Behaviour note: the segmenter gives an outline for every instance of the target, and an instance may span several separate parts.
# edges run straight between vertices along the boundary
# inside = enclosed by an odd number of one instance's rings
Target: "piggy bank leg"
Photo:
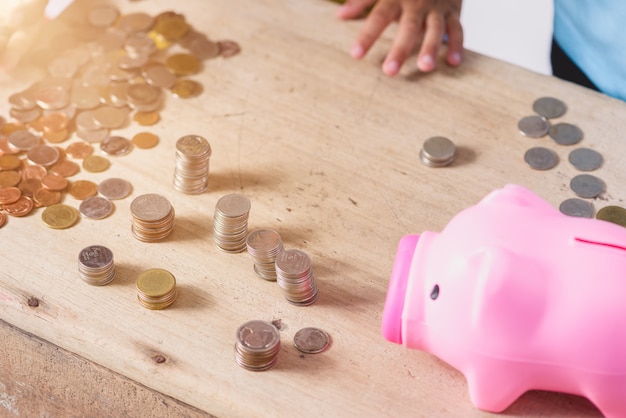
[[[517,400],[528,389],[520,387],[519,379],[516,379],[517,373],[511,371],[511,365],[501,361],[486,360],[488,361],[482,361],[478,370],[469,370],[465,375],[467,380],[471,401],[478,408],[486,411],[499,413],[503,411]]]
[[[623,376],[615,376],[610,378],[604,377],[601,382],[594,382],[593,387],[585,393],[583,395],[595,405],[606,418],[621,418],[626,416],[626,378]]]

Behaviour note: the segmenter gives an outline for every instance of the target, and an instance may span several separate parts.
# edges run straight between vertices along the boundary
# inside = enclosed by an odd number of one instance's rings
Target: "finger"
[[[405,10],[402,14],[396,35],[389,53],[386,58],[383,64],[383,72],[391,76],[396,75],[419,41],[422,35],[424,15],[417,10]]]
[[[442,14],[435,12],[431,12],[426,17],[424,38],[422,44],[417,60],[417,65],[418,69],[424,72],[432,71],[435,67],[435,63],[438,52],[442,42],[445,29],[445,22],[444,17]]]
[[[463,53],[463,43],[464,39],[462,26],[458,14],[450,14],[447,19],[448,48],[447,53],[447,57],[446,59],[449,65],[454,66],[460,65]]]
[[[372,5],[376,0],[347,0],[344,4],[339,7],[336,12],[337,17],[344,19],[353,19],[362,16],[368,7]]]
[[[361,31],[357,37],[357,39],[351,51],[351,55],[356,59],[363,57],[383,32],[390,23],[398,18],[400,11],[399,5],[392,1],[379,1],[368,16]]]

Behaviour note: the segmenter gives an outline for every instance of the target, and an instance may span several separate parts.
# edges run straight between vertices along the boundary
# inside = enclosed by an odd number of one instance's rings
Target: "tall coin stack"
[[[145,271],[139,275],[136,281],[137,295],[138,301],[143,307],[154,310],[158,310],[163,309],[171,305],[175,300],[177,295],[176,286],[176,279],[171,273],[163,269],[154,268]]]
[[[307,254],[299,250],[292,249],[282,251],[276,258],[275,265],[277,276],[277,281],[282,290],[287,301],[295,305],[309,305],[315,302],[318,296],[318,290],[313,276],[311,259]]]
[[[247,228],[249,213],[251,206],[250,200],[245,196],[238,194],[228,194],[219,199],[216,205],[214,215],[214,240],[219,249],[225,252],[232,253],[237,253],[243,251],[246,247]]]
[[[156,194],[145,194],[139,196],[132,201],[130,207],[132,218],[132,223],[131,230],[134,237],[140,241],[149,242],[157,241],[166,237],[171,233],[174,227],[174,210],[169,201],[163,196]]]
[[[275,259],[278,254],[283,251],[283,246],[281,238],[278,232],[270,229],[258,229],[249,233],[246,240],[247,249],[253,260],[254,264],[254,271],[262,278],[269,281],[276,281]]]
[[[280,350],[280,334],[277,328],[270,322],[259,320],[252,320],[241,325],[238,329],[236,334],[235,353],[235,358],[238,365],[248,370],[255,371],[261,371],[269,369],[276,363],[278,354]]]
[[[78,257],[78,269],[80,278],[88,284],[96,286],[102,286],[111,282],[115,277],[115,269],[112,251],[106,247],[98,245],[92,245],[81,250]]]
[[[174,188],[179,191],[189,194],[199,194],[205,191],[208,187],[209,161],[211,154],[211,149],[210,145],[206,139],[197,135],[187,135],[180,138],[176,144],[176,163],[174,175]]]

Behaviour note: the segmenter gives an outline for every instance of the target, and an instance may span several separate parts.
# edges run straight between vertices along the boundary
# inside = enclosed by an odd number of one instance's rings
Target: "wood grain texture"
[[[242,44],[242,53],[232,58],[207,61],[202,73],[192,77],[206,86],[202,96],[184,101],[168,98],[159,124],[148,130],[160,136],[160,145],[150,150],[135,149],[127,156],[111,159],[112,167],[104,173],[81,173],[75,177],[97,181],[120,176],[133,182],[133,195],[117,202],[114,214],[103,221],[83,219],[71,230],[50,230],[41,223],[40,211],[22,219],[11,218],[0,232],[0,318],[14,326],[160,392],[218,416],[489,416],[471,406],[464,376],[430,355],[386,342],[380,334],[381,314],[397,243],[404,234],[441,230],[457,212],[478,202],[487,193],[508,183],[524,184],[554,205],[573,195],[567,184],[576,173],[566,160],[570,148],[556,146],[547,138],[536,140],[520,136],[516,122],[532,112],[532,101],[547,94],[566,101],[569,110],[562,120],[578,124],[585,133],[582,145],[601,151],[607,161],[597,173],[607,184],[607,192],[593,203],[597,209],[609,204],[622,204],[626,194],[626,143],[621,130],[626,104],[579,87],[468,52],[463,66],[455,70],[442,65],[434,74],[417,74],[407,64],[400,76],[390,79],[380,73],[380,64],[390,43],[390,33],[359,63],[346,54],[361,24],[339,22],[334,16],[335,5],[320,0],[287,1],[191,0],[175,5],[194,26],[214,39],[231,38]],[[249,229],[270,227],[280,232],[286,248],[298,248],[310,254],[321,297],[312,307],[296,307],[286,302],[278,285],[255,277],[248,254],[222,254],[212,242],[212,217],[216,201],[226,193],[242,193],[252,200]],[[268,372],[251,373],[234,362],[233,348],[236,328],[249,319],[282,320],[282,346],[277,365]],[[211,142],[210,185],[208,192],[193,197],[176,192],[172,186],[176,139],[187,134],[200,134]],[[133,198],[146,192],[165,195],[177,210],[174,233],[159,243],[141,243],[131,236],[129,206]],[[597,410],[581,397],[531,391],[505,411],[510,415],[528,416],[545,415],[598,416]],[[180,298],[164,311],[147,311],[135,301],[134,280],[141,271],[152,267],[165,268],[177,277]],[[118,275],[106,287],[92,287],[80,282],[76,267],[78,251],[90,244],[103,244],[114,252]],[[431,169],[418,162],[422,141],[436,134],[450,137],[458,147],[457,161],[449,168]],[[301,355],[291,344],[295,331],[306,326],[320,326],[333,337],[330,349],[318,355]],[[533,145],[544,145],[557,151],[561,164],[549,172],[532,171],[523,161],[523,153]],[[125,12],[149,9],[152,15],[172,7],[169,1],[121,3]],[[0,89],[5,97],[26,82],[22,77],[3,79]],[[117,132],[129,136],[146,129],[132,125]],[[37,310],[27,306],[31,296],[41,301]],[[1,100],[0,112],[8,116],[8,102]],[[68,195],[64,202],[77,207],[79,203]],[[157,364],[154,356],[167,360]]]

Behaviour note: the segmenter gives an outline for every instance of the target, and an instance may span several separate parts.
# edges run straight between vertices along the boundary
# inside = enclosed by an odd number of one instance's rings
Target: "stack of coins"
[[[311,259],[307,254],[299,250],[292,249],[282,251],[276,258],[275,263],[275,267],[277,275],[277,281],[282,290],[287,301],[295,305],[309,305],[315,302],[318,296],[318,290],[313,276]]]
[[[277,328],[270,322],[259,320],[252,320],[241,325],[238,329],[236,334],[235,353],[235,358],[238,365],[248,370],[255,371],[261,371],[269,369],[276,363],[280,347],[280,334]]]
[[[237,253],[243,251],[246,247],[247,228],[249,213],[251,206],[250,200],[245,196],[238,194],[228,194],[219,199],[216,205],[214,216],[214,241],[220,250],[230,253]]]
[[[139,240],[145,242],[152,242],[157,241],[166,237],[171,233],[174,227],[174,209],[166,198],[157,194],[143,194],[134,199],[130,206],[132,218],[132,223],[131,230],[134,237]]]
[[[254,271],[262,278],[271,281],[276,281],[275,259],[278,254],[283,251],[283,247],[281,238],[277,231],[269,229],[260,229],[250,232],[247,237],[246,242],[247,249],[253,260],[254,264]]]
[[[421,162],[430,167],[442,167],[451,164],[455,157],[456,149],[454,143],[447,138],[438,136],[436,137],[432,137],[426,140],[420,153]]]
[[[206,139],[197,135],[187,135],[180,138],[176,144],[176,163],[174,175],[174,188],[179,191],[189,194],[199,194],[205,191],[208,187],[209,161],[211,154],[211,147]]]
[[[143,307],[154,310],[158,310],[163,309],[171,305],[175,300],[177,295],[176,286],[176,279],[171,273],[163,269],[155,268],[144,271],[138,276],[136,283],[138,301]]]
[[[111,282],[116,275],[112,251],[106,247],[99,245],[92,245],[81,250],[78,257],[78,269],[81,279],[89,285],[102,286]]]

